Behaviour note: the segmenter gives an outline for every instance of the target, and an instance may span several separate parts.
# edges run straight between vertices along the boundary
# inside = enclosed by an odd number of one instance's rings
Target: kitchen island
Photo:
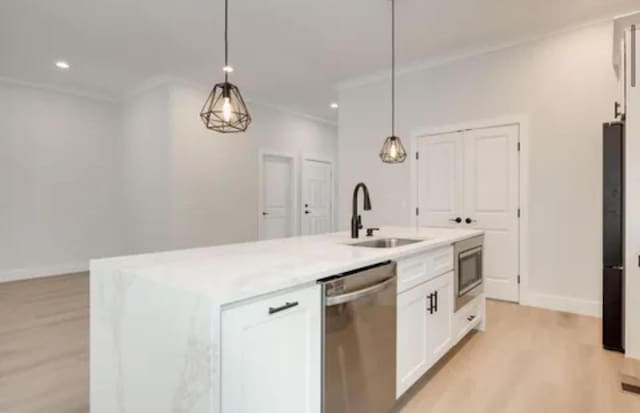
[[[444,259],[447,278],[452,278],[453,260],[451,245],[458,241],[481,235],[482,231],[428,228],[388,227],[372,238],[351,239],[347,233],[338,233],[97,260],[91,263],[91,412],[96,413],[135,413],[140,412],[169,413],[256,413],[274,411],[268,400],[277,404],[278,413],[319,413],[321,402],[321,313],[322,299],[316,280],[391,260],[399,262],[398,286],[410,293],[416,285],[441,274],[421,275],[431,259]],[[420,242],[394,248],[382,249],[352,246],[355,242],[389,237],[414,239]],[[251,329],[247,326],[265,326],[272,311],[291,304],[295,298],[296,307],[289,319],[286,312],[275,314],[281,322],[269,329]],[[415,368],[407,369],[410,381],[404,385],[399,382],[399,395],[430,367],[424,362]],[[479,312],[465,331],[484,324],[484,302],[472,308]],[[453,337],[437,350],[443,354],[456,342]],[[286,389],[289,396],[285,402],[277,398],[278,389]],[[449,336],[455,336],[453,317],[449,316]],[[273,334],[279,334],[282,347],[272,345]],[[272,369],[278,373],[269,377],[256,373]],[[440,258],[427,255],[432,251],[441,251]],[[256,374],[251,371],[247,366],[255,366]]]

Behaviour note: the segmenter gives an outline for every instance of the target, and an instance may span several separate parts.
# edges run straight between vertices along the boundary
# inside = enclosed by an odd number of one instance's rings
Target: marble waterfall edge
[[[138,413],[143,412],[166,413],[217,413],[219,397],[218,369],[219,365],[219,329],[219,308],[208,299],[197,295],[173,289],[159,283],[131,275],[117,269],[106,261],[91,264],[91,311],[90,324],[91,352],[90,356],[91,382],[90,402],[92,413]]]

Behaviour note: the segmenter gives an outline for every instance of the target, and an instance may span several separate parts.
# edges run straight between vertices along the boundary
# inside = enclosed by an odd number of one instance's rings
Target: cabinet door
[[[397,369],[396,378],[397,382],[396,391],[398,398],[427,371],[429,362],[427,350],[427,283],[422,283],[398,296],[397,308]]]
[[[427,283],[428,297],[428,304],[432,309],[427,316],[427,352],[429,360],[428,367],[430,367],[438,361],[449,349],[452,343],[453,301],[453,272],[450,272]]]
[[[321,413],[321,323],[322,306],[320,285],[266,298],[222,312],[222,396],[222,413]]]

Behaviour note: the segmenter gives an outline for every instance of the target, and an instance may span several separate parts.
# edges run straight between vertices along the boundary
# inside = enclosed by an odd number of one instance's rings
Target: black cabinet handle
[[[470,316],[466,319],[470,322],[474,320],[476,316],[474,315],[472,315]]]
[[[458,224],[462,222],[462,218],[461,217],[457,217],[454,219],[450,219],[449,221],[458,223]]]
[[[434,296],[435,294],[435,312],[439,311],[438,310],[438,291],[435,291]]]
[[[269,310],[269,314],[272,315],[289,309],[297,306],[300,304],[297,302],[288,302],[282,306],[278,307],[270,307]]]
[[[429,297],[429,306],[427,310],[428,310],[429,314],[433,314],[434,310],[434,303],[433,305],[434,294],[429,294],[428,299]]]

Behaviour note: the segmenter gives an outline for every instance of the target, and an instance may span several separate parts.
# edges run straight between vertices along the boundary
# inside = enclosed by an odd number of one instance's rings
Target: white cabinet
[[[436,363],[450,348],[452,340],[453,300],[453,272],[450,272],[428,283],[429,299],[429,308],[427,318],[427,351],[429,359],[429,367]]]
[[[483,293],[468,303],[462,308],[455,312],[453,322],[453,343],[454,345],[473,329],[476,328],[483,330],[482,324],[485,319],[485,299]]]
[[[397,268],[398,276],[398,292],[400,293],[454,269],[453,265],[454,255],[452,246],[447,246],[438,249],[406,258],[398,262]]]
[[[322,306],[320,285],[258,299],[249,303],[226,309],[222,312],[221,387],[221,413],[321,413],[321,332]]]
[[[453,272],[449,272],[434,279],[416,286],[398,295],[397,348],[397,377],[396,393],[398,398],[421,377],[434,364],[448,351],[452,343],[453,291]]]
[[[397,308],[397,354],[396,393],[398,398],[426,372],[429,366],[429,359],[427,351],[427,331],[428,297],[427,282],[398,295]]]

